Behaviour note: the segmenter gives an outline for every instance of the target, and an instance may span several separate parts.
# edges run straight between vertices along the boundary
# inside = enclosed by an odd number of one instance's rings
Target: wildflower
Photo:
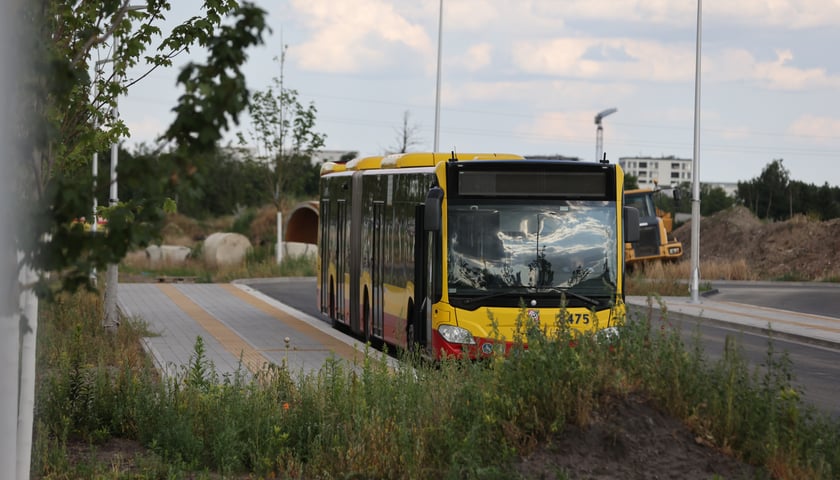
[[[282,406],[283,409],[287,411],[290,409],[290,406],[288,402],[284,402]]]

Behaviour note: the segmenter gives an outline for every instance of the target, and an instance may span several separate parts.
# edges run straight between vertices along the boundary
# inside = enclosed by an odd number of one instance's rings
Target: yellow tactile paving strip
[[[241,358],[242,364],[252,372],[256,373],[270,360],[253,347],[240,336],[178,290],[174,284],[158,284],[159,289],[170,298],[177,306],[191,317],[209,333],[230,353],[236,358]]]
[[[230,293],[240,299],[263,312],[273,317],[310,338],[323,345],[325,350],[331,351],[338,356],[350,361],[361,361],[364,357],[364,353],[350,345],[339,340],[295,317],[243,291],[231,284],[225,284],[221,286]]]

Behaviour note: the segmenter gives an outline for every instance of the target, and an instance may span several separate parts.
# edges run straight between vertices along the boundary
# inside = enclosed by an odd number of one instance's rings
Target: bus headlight
[[[469,344],[471,345],[476,343],[471,333],[467,330],[463,328],[451,325],[441,325],[438,329],[438,331],[445,341],[455,344]]]

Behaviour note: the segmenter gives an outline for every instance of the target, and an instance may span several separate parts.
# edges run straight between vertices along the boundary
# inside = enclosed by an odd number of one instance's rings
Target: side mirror
[[[444,194],[443,190],[438,187],[433,187],[428,191],[426,198],[424,212],[424,230],[429,231],[436,232],[441,230],[442,226],[442,202]]]
[[[627,206],[623,206],[623,215],[624,241],[628,243],[634,243],[640,240],[640,216],[638,208]]]

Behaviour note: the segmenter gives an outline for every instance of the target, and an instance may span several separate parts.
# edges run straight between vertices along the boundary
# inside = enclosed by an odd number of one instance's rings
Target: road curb
[[[742,332],[806,344],[813,345],[834,350],[840,350],[840,342],[836,342],[793,333],[776,330],[769,328],[746,325],[734,322],[717,319],[706,316],[699,316],[686,313],[669,310],[666,314],[664,318],[672,318],[681,321],[687,321],[707,324],[725,328],[738,332]],[[640,305],[628,304],[628,314],[635,313],[643,316],[648,314],[651,309],[657,313],[661,313],[661,309],[657,306],[652,307]]]

